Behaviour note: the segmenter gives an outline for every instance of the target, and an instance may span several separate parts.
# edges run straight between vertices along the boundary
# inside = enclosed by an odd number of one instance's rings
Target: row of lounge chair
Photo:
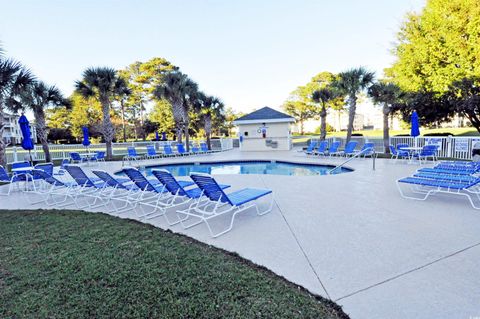
[[[374,143],[368,142],[364,144],[360,150],[356,150],[358,143],[357,141],[351,141],[346,144],[344,150],[339,150],[341,143],[340,141],[334,141],[329,145],[327,141],[311,141],[304,153],[308,155],[325,156],[346,156],[344,157],[353,156],[372,156],[375,152],[375,147]]]
[[[466,197],[469,201],[472,207],[476,209],[480,209],[480,163],[476,162],[456,161],[445,161],[438,164],[432,168],[422,168],[416,171],[413,176],[402,178],[396,181],[398,189],[402,197],[417,200],[425,200],[432,195],[441,193],[462,196]]]
[[[214,178],[209,175],[200,173],[192,173],[189,181],[178,180],[166,170],[152,170],[153,178],[147,178],[138,169],[131,167],[125,167],[122,171],[127,178],[119,178],[101,170],[92,170],[93,176],[89,176],[79,165],[71,164],[65,166],[65,170],[72,178],[71,182],[57,178],[53,172],[53,164],[48,163],[27,172],[31,176],[30,187],[24,189],[24,193],[31,204],[43,203],[49,206],[61,207],[73,204],[78,208],[93,208],[102,206],[110,209],[117,215],[133,211],[139,219],[145,220],[164,216],[169,225],[181,224],[185,229],[192,227],[201,223],[205,223],[212,237],[217,237],[233,229],[234,220],[236,215],[250,208],[255,208],[258,215],[262,215],[270,212],[273,206],[273,191],[266,189],[246,188],[232,192],[224,192],[230,185],[219,184]],[[0,173],[0,179],[6,173],[5,181],[12,185],[21,181],[27,183],[26,178],[17,180],[7,174],[1,166]],[[269,206],[261,212],[256,200],[271,194]],[[218,230],[220,217],[230,213],[230,218],[226,226]],[[39,195],[38,199],[34,201],[32,195]]]
[[[167,144],[163,145],[163,152],[159,154],[156,150],[154,145],[147,145],[146,148],[147,154],[139,154],[134,147],[127,147],[127,155],[124,156],[123,160],[131,162],[146,159],[153,159],[165,157],[169,157],[184,156],[206,154],[210,154],[212,151],[208,149],[207,143],[200,143],[199,146],[192,146],[189,152],[186,151],[184,144],[180,143],[175,145],[177,151],[174,151],[171,145]]]

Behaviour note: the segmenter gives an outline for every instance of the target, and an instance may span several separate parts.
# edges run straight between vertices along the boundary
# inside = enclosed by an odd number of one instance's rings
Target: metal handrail
[[[367,153],[367,151],[373,151],[372,155],[373,165],[373,170],[375,170],[375,163],[376,153],[374,148],[373,147],[369,147],[357,153],[353,156],[347,159],[347,160],[336,166],[332,169],[328,171],[328,174],[330,174],[339,168],[343,167],[343,166],[357,157]]]

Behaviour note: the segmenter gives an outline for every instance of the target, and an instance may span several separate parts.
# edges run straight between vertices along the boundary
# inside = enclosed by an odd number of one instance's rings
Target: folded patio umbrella
[[[23,139],[21,143],[22,148],[29,151],[29,154],[30,162],[32,161],[31,152],[32,149],[34,149],[34,144],[31,138],[31,133],[28,119],[26,117],[23,113],[19,119],[19,124]]]
[[[87,126],[83,126],[82,129],[83,135],[83,139],[82,144],[86,147],[88,147],[90,144],[89,137],[89,133],[88,128]]]
[[[155,133],[155,140],[158,141],[159,141],[159,135],[157,130]]]
[[[414,137],[415,148],[417,145],[417,138],[420,134],[419,125],[419,121],[417,112],[414,110],[411,116],[411,131],[410,135]]]
[[[418,114],[414,110],[411,116],[411,131],[410,135],[414,137],[416,137],[420,135]]]

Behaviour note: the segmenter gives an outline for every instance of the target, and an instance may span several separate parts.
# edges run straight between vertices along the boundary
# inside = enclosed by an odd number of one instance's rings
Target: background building
[[[21,144],[22,138],[20,127],[18,123],[19,115],[13,115],[4,113],[3,118],[4,130],[2,136],[2,138],[7,145],[12,145]],[[36,143],[37,141],[35,125],[31,122],[30,125],[32,136],[32,140]]]
[[[268,107],[265,107],[237,119],[232,123],[238,126],[240,142],[240,151],[261,151],[284,150],[289,150],[292,148],[291,133],[291,124],[296,120],[287,114],[280,112]]]

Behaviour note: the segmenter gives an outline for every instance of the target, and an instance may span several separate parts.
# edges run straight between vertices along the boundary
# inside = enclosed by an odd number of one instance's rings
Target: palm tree
[[[15,112],[20,109],[22,106],[19,100],[20,95],[27,86],[34,82],[34,77],[29,70],[24,67],[18,62],[11,59],[0,59],[0,165],[6,166],[6,146],[3,138],[4,126],[3,122],[4,118],[4,111],[9,110]]]
[[[45,161],[50,163],[51,159],[49,151],[48,140],[47,138],[48,134],[46,125],[45,110],[50,107],[69,106],[69,101],[65,98],[57,87],[53,86],[49,86],[42,81],[38,81],[28,86],[21,95],[21,98],[24,105],[33,111],[35,118],[35,125],[37,133],[37,136],[42,146],[45,156]]]
[[[212,124],[212,120],[215,119],[223,118],[224,105],[222,101],[218,98],[213,96],[205,96],[202,92],[201,99],[201,105],[200,112],[203,121],[206,138],[207,145],[209,150],[211,150],[211,144]]]
[[[162,82],[155,88],[153,95],[159,100],[164,99],[168,101],[171,105],[176,128],[177,140],[180,144],[182,141],[182,132],[185,132],[187,147],[187,151],[189,148],[189,132],[188,134],[189,117],[188,113],[189,105],[194,99],[192,98],[198,90],[198,86],[195,82],[188,78],[188,76],[180,72],[172,72],[165,75]]]
[[[373,99],[374,104],[381,104],[383,107],[383,136],[385,152],[388,153],[390,152],[389,145],[390,145],[389,138],[389,116],[391,113],[393,105],[398,101],[400,92],[400,88],[396,85],[392,83],[379,82],[374,84],[370,87],[368,91],[368,95]]]
[[[332,84],[334,88],[347,97],[349,108],[349,120],[347,132],[347,143],[350,141],[352,133],[356,110],[356,105],[358,97],[357,95],[361,92],[368,88],[373,82],[376,73],[367,71],[364,67],[358,67],[360,68],[353,69],[340,73],[337,78]]]
[[[125,103],[127,98],[132,94],[132,90],[127,86],[123,86],[123,87],[118,88],[116,92],[120,101],[120,109],[122,121],[123,142],[126,142],[127,138],[126,133],[126,126],[125,109],[126,107]]]
[[[311,98],[315,103],[319,103],[321,105],[320,116],[321,120],[320,135],[320,140],[325,140],[326,136],[326,124],[327,108],[330,102],[338,97],[337,93],[332,89],[328,87],[325,87],[318,90],[314,91]]]
[[[103,67],[97,67],[95,68],[89,68],[84,71],[82,81],[76,81],[76,91],[86,99],[92,97],[96,99],[101,103],[102,107],[103,120],[102,123],[102,132],[106,147],[107,159],[112,159],[113,155],[112,150],[112,143],[115,133],[110,114],[112,100],[116,98],[121,92],[125,92],[125,88],[127,85],[124,79],[120,78],[117,73],[113,68]]]

